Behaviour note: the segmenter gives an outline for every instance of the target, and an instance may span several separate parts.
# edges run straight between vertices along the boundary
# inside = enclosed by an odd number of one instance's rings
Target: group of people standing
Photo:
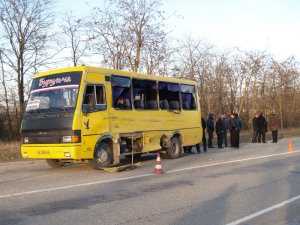
[[[277,143],[278,139],[278,130],[280,126],[280,121],[278,117],[277,117],[275,113],[272,113],[269,117],[269,122],[267,121],[262,112],[259,112],[255,114],[255,116],[252,121],[253,131],[252,143],[266,143],[266,133],[268,132],[268,128],[271,130],[272,134],[272,139],[273,143]]]
[[[229,146],[228,145],[227,134],[230,133],[230,141],[231,147],[239,148],[239,143],[240,131],[242,127],[242,122],[240,118],[237,113],[219,115],[216,121],[215,122],[215,117],[213,113],[209,113],[207,120],[203,119],[202,117],[203,138],[202,140],[204,153],[205,151],[206,153],[207,147],[211,148],[215,147],[213,145],[214,133],[216,133],[217,137],[218,148],[223,148],[223,144],[225,148]],[[208,135],[208,141],[206,145],[206,142],[206,131]]]
[[[215,116],[213,113],[209,113],[206,121],[202,116],[201,120],[203,132],[202,144],[203,146],[203,151],[206,152],[208,148],[214,148],[213,144],[214,134],[216,134],[217,138],[217,142],[218,148],[228,147],[228,132],[230,135],[230,145],[235,148],[239,148],[240,138],[240,132],[242,128],[242,121],[237,113],[225,114],[220,114],[215,121]],[[252,121],[253,128],[253,132],[252,143],[266,143],[266,134],[269,128],[272,132],[273,143],[277,143],[278,137],[278,130],[280,125],[280,121],[278,117],[273,112],[268,118],[268,122],[262,113],[258,111]],[[208,141],[206,138],[206,132],[208,137]],[[200,153],[200,148],[196,150]]]

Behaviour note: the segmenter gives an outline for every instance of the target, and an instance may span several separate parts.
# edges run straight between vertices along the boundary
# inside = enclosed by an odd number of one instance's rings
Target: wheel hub
[[[98,157],[97,161],[101,163],[103,163],[107,161],[108,159],[108,155],[106,151],[100,151],[98,155]]]

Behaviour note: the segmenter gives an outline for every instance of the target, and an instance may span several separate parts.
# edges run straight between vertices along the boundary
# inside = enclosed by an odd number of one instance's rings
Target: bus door
[[[83,101],[82,109],[83,115],[82,124],[83,150],[87,152],[87,157],[93,157],[93,155],[95,144],[102,134],[108,131],[107,105],[106,102],[105,86],[102,84],[87,84],[85,90]]]

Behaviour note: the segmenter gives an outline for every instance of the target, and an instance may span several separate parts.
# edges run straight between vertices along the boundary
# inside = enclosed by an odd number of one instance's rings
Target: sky
[[[271,54],[276,58],[282,60],[290,56],[294,56],[300,61],[300,0],[163,0],[163,8],[167,16],[167,26],[171,31],[172,38],[177,39],[182,39],[190,36],[196,38],[198,38],[214,46],[221,51],[225,51],[236,48],[243,50],[254,51],[265,51]],[[56,6],[56,10],[60,15],[67,11],[71,11],[75,14],[81,16],[87,16],[90,8],[94,6],[101,6],[104,0],[57,0]]]

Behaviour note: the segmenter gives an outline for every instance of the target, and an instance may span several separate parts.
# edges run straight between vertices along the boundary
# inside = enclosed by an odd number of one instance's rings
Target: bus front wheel
[[[94,158],[91,160],[89,162],[92,167],[99,170],[112,165],[113,159],[113,155],[111,145],[108,144],[110,143],[102,142],[96,148],[94,154]]]
[[[172,159],[174,159],[180,157],[180,156],[182,152],[182,148],[181,143],[178,137],[173,137],[173,139],[172,137],[170,141],[170,145],[166,150],[167,156]]]

